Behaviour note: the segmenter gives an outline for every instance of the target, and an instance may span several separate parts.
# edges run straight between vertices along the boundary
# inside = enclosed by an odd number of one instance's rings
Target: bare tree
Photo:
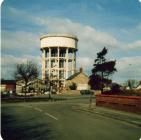
[[[37,78],[39,74],[39,72],[36,64],[31,61],[27,61],[26,63],[18,64],[17,63],[16,70],[14,73],[14,76],[16,80],[23,80],[25,85],[25,97],[26,99],[27,87],[28,82],[29,82]]]

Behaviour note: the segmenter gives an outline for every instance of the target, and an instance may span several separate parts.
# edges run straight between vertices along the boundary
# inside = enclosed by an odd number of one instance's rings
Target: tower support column
[[[72,50],[72,71],[71,69],[72,75],[75,73],[75,50]]]
[[[58,55],[58,61],[57,59],[58,63],[58,77],[57,77],[59,80],[59,68],[60,70],[59,65],[59,60],[60,62],[59,58],[60,50],[58,46],[58,52],[57,50],[58,54],[57,57]]]
[[[74,73],[76,73],[76,50],[74,50]]]
[[[45,49],[43,49],[42,52],[42,79],[45,80],[45,71],[46,73],[45,66],[45,61],[46,63],[45,56]]]
[[[68,77],[68,65],[69,67],[68,62],[69,58],[68,51],[68,47],[66,50],[66,68],[65,66],[66,71],[66,75],[65,79],[69,78]]]
[[[49,57],[48,55],[49,63],[49,68],[48,66],[49,73],[49,77],[50,79],[51,71],[51,48],[49,48]]]

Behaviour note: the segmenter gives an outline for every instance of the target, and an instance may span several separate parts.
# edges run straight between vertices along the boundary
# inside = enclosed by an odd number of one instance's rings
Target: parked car
[[[90,90],[82,90],[80,91],[81,95],[87,95],[94,94],[94,92]]]
[[[51,92],[48,91],[45,91],[44,94],[47,95]]]

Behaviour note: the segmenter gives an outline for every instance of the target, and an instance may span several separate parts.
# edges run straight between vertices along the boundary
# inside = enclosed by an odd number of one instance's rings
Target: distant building
[[[85,90],[89,89],[88,80],[89,82],[89,77],[84,73],[82,68],[80,68],[80,71],[74,74],[67,79],[67,87],[69,88],[73,86],[73,85],[76,86],[76,90]]]
[[[141,81],[139,81],[139,83],[137,87],[136,86],[136,90],[140,90],[141,88]]]
[[[16,91],[16,81],[14,80],[1,80],[1,87],[0,88],[1,92],[8,92],[12,93]]]

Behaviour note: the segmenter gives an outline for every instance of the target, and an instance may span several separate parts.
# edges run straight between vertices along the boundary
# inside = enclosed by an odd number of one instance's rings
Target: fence
[[[97,106],[101,106],[113,108],[121,110],[129,111],[134,112],[141,112],[141,96],[127,96],[111,95],[96,95],[96,104]]]

